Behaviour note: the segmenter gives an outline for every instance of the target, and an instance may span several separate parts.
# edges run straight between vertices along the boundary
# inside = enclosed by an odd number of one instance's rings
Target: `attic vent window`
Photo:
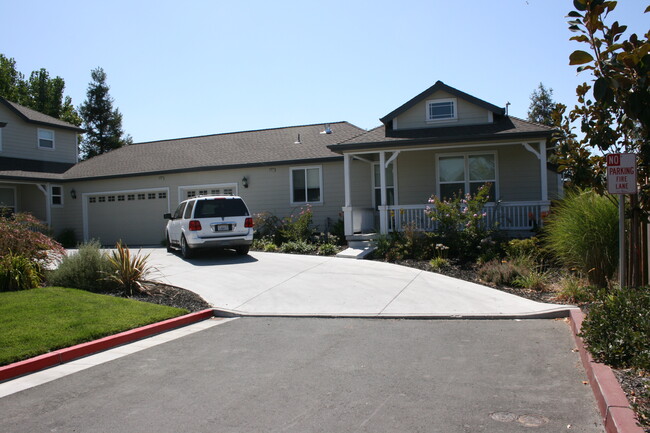
[[[447,99],[439,99],[427,101],[427,110],[426,117],[427,121],[432,122],[450,120],[457,120],[456,98],[449,98]]]

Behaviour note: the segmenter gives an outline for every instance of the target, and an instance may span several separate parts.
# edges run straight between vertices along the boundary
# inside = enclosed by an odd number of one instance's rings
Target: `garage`
[[[84,194],[84,205],[87,210],[86,215],[86,239],[98,239],[102,245],[109,246],[115,245],[118,240],[124,239],[129,246],[154,245],[160,245],[165,236],[164,231],[166,223],[162,214],[170,212],[169,199],[169,192],[167,188],[145,190],[92,193]]]

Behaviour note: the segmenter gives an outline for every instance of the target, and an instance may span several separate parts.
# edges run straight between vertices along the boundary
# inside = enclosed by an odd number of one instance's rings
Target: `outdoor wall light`
[[[244,188],[248,188],[248,186],[249,186],[247,177],[243,177],[242,182],[242,184]]]
[[[72,199],[76,199],[77,198],[77,194],[75,189],[72,189],[70,192],[71,197]]]

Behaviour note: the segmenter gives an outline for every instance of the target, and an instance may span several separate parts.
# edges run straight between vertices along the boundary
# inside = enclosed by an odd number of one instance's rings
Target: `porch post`
[[[548,201],[548,190],[547,167],[547,160],[546,145],[545,141],[539,142],[540,162],[541,186],[541,200],[544,202]]]
[[[380,219],[380,234],[388,234],[388,218],[387,203],[386,180],[386,172],[385,165],[386,161],[385,152],[379,152],[380,182],[380,194],[381,204],[382,205],[378,206]]]
[[[351,183],[350,178],[351,162],[351,158],[350,154],[344,153],[344,205],[343,209],[344,227],[344,232],[346,236],[350,236],[354,234],[353,223],[353,212],[351,204]]]
[[[44,194],[46,203],[45,202],[46,216],[46,225],[51,228],[51,210],[50,185],[49,183],[44,185],[40,184],[36,184],[37,188]]]

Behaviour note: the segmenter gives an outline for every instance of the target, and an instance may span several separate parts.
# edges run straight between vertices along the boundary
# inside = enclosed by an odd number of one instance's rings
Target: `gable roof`
[[[367,131],[347,122],[338,122],[329,124],[318,124],[239,132],[148,142],[129,145],[95,157],[77,164],[64,174],[64,178],[70,180],[75,179],[106,178],[208,170],[257,166],[268,166],[287,163],[312,163],[341,159],[340,155],[329,150],[327,146],[352,138]],[[325,129],[325,125],[330,125],[331,134],[322,133]]]
[[[438,91],[444,91],[467,101],[473,104],[486,109],[496,114],[501,115],[505,115],[505,109],[494,105],[454,88],[438,80],[435,84],[385,116],[379,120],[385,125],[393,119],[423,100],[428,98],[434,93]]]
[[[67,122],[61,120],[29,108],[8,100],[0,96],[0,102],[9,108],[13,112],[24,120],[29,123],[60,128],[75,131],[81,133],[85,132],[85,130]]]
[[[467,125],[462,127],[456,126],[405,131],[396,136],[386,136],[386,126],[384,125],[374,128],[363,134],[352,138],[340,143],[328,146],[333,151],[339,153],[351,150],[392,147],[397,148],[406,146],[466,142],[487,141],[495,141],[515,139],[531,139],[535,138],[546,139],[552,135],[554,128],[520,119],[515,117],[504,116],[490,124]]]

